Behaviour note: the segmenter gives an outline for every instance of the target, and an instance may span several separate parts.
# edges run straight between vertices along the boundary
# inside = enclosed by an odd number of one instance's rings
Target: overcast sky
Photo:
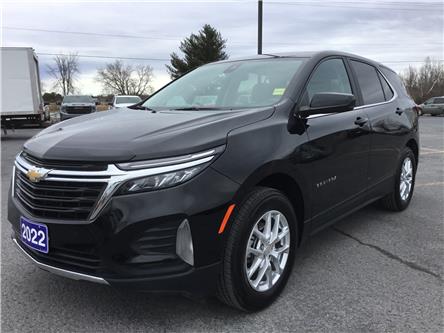
[[[154,60],[124,60],[129,63],[142,63],[151,65],[154,69],[154,88],[158,89],[170,80],[165,68],[170,52],[177,51],[181,39],[198,30],[207,23],[217,28],[227,40],[227,52],[232,57],[256,54],[257,49],[257,1],[156,1],[38,1],[2,0],[2,46],[32,46],[39,56],[42,81],[46,91],[52,91],[52,84],[46,69],[53,59],[43,53],[63,53],[76,52],[80,55],[135,58],[148,58]],[[410,65],[418,65],[427,56],[440,60],[444,60],[443,49],[443,2],[439,0],[408,1],[308,0],[286,0],[280,1],[264,0],[264,24],[263,53],[329,49],[347,51],[377,60],[399,72]],[[80,74],[77,85],[81,92],[87,94],[97,94],[102,92],[102,87],[94,80],[97,69],[113,59],[80,57]]]

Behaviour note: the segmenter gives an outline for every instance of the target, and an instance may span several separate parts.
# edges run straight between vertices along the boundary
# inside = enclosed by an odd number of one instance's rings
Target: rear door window
[[[358,83],[360,87],[362,94],[364,105],[373,104],[385,101],[385,98],[382,86],[379,78],[378,73],[374,67],[365,63],[358,61],[351,60],[351,65],[356,75]]]

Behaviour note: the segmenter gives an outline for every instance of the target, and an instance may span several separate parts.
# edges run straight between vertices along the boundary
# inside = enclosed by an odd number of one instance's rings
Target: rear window
[[[444,98],[435,98],[433,103],[436,104],[444,104]]]
[[[356,74],[359,86],[360,86],[364,103],[365,105],[377,103],[385,101],[385,97],[378,74],[376,70],[373,66],[357,61],[352,60],[351,64]]]
[[[135,96],[124,96],[120,97],[116,97],[116,103],[119,104],[133,103],[135,104],[141,101],[141,99],[139,97]]]

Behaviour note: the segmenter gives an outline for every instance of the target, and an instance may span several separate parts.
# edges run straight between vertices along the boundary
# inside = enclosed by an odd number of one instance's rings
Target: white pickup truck
[[[42,97],[39,70],[38,59],[31,47],[0,47],[1,73],[1,104],[0,109],[2,128],[5,132],[7,128],[18,128],[24,125],[33,124],[41,125],[45,121],[49,119],[49,112],[45,109]]]

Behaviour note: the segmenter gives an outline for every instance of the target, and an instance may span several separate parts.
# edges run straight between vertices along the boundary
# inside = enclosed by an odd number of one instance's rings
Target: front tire
[[[297,220],[293,207],[287,197],[281,192],[270,188],[258,187],[253,189],[236,209],[234,218],[232,220],[222,260],[222,269],[218,283],[218,296],[220,300],[231,306],[244,311],[257,311],[270,305],[278,296],[285,286],[292,269],[298,239]]]
[[[402,152],[398,165],[398,168],[395,177],[395,183],[393,191],[385,197],[381,199],[381,203],[384,208],[394,211],[401,211],[407,208],[411,200],[413,194],[415,182],[416,170],[417,165],[415,156],[410,148],[406,147]]]

